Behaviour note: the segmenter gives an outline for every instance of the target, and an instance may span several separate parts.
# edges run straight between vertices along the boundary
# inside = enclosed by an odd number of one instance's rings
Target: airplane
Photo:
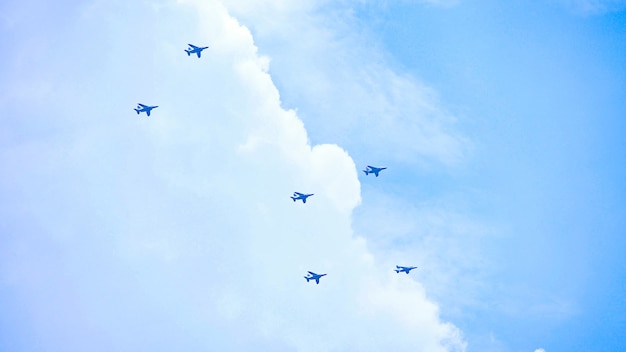
[[[302,200],[304,204],[305,202],[306,204],[306,199],[315,194],[303,194],[298,192],[294,192],[294,195],[290,197],[294,202],[297,200]]]
[[[395,273],[406,272],[404,273],[409,274],[409,272],[418,267],[405,267],[396,265],[396,268],[398,268],[393,270],[397,272]]]
[[[371,174],[369,173],[374,173],[377,178],[379,176],[379,172],[386,169],[386,167],[384,167],[380,168],[367,165],[366,169],[365,170],[361,170],[367,175]]]
[[[326,275],[328,274],[317,274],[310,271],[308,271],[308,276],[303,277],[307,280],[308,283],[311,280],[315,280],[317,285],[318,284],[321,277]]]
[[[189,56],[194,53],[198,55],[196,56],[200,59],[202,50],[209,48],[208,46],[206,47],[198,47],[191,44],[187,44],[191,47],[189,48],[184,50],[188,55]]]
[[[158,107],[159,106],[149,106],[139,103],[137,108],[133,109],[138,113],[136,114],[140,114],[140,112],[146,112],[147,116],[151,116],[150,115],[151,110]]]

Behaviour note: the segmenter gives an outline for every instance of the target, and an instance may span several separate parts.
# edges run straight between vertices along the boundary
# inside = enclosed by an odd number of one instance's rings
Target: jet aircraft
[[[188,55],[189,56],[194,53],[198,55],[196,56],[200,59],[202,50],[206,49],[209,47],[198,47],[191,44],[187,44],[191,47],[189,48],[184,50]]]
[[[309,270],[307,276],[303,277],[307,280],[308,283],[311,280],[315,280],[317,285],[318,284],[321,277],[326,275],[328,274],[317,274],[310,271]]]
[[[315,194],[305,194],[297,192],[294,192],[294,195],[290,197],[294,202],[297,200],[302,200],[303,203],[306,203],[306,199]]]
[[[393,270],[397,272],[395,273],[406,272],[404,273],[409,274],[409,272],[418,267],[405,267],[396,265],[396,269]]]
[[[374,173],[377,178],[379,176],[379,172],[386,169],[386,167],[382,167],[380,168],[367,165],[366,169],[365,170],[361,170],[367,175],[371,174],[369,173]]]
[[[147,116],[151,116],[150,115],[151,110],[158,107],[159,106],[149,106],[139,103],[137,108],[133,109],[138,113],[136,114],[140,114],[140,112],[146,112]]]

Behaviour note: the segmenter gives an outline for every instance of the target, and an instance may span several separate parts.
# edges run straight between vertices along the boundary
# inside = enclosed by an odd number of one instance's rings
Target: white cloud
[[[388,67],[392,61],[358,22],[351,7],[355,2],[323,3],[312,5],[310,1],[300,5],[266,7],[253,2],[232,0],[227,2],[235,15],[251,28],[265,50],[272,55],[274,76],[287,104],[298,103],[297,109],[313,132],[314,141],[334,141],[347,148],[355,159],[383,160],[416,165],[432,162],[453,165],[464,162],[471,150],[470,142],[455,130],[456,118],[441,105],[436,92],[409,75],[398,73]]]
[[[483,255],[485,244],[497,239],[498,235],[495,227],[486,225],[463,213],[463,203],[472,202],[466,195],[451,195],[434,200],[410,199],[401,199],[386,192],[369,189],[367,196],[367,206],[362,206],[355,210],[355,233],[367,238],[376,254],[383,254],[383,258],[389,260],[388,265],[416,265],[420,269],[413,274],[428,288],[429,297],[434,297],[445,309],[447,315],[459,319],[464,318],[467,310],[486,307],[494,299],[490,276],[494,274],[494,267]]]
[[[365,241],[351,233],[351,211],[360,203],[360,188],[353,159],[340,147],[332,144],[310,146],[304,126],[294,110],[284,110],[268,72],[268,59],[258,54],[251,33],[230,16],[220,3],[207,1],[144,7],[143,3],[120,1],[87,6],[76,17],[68,16],[68,29],[47,33],[47,40],[62,44],[45,47],[39,54],[48,60],[16,70],[9,83],[22,82],[25,88],[0,108],[0,117],[12,136],[0,146],[0,167],[9,171],[0,176],[0,214],[4,234],[0,239],[0,279],[6,293],[0,300],[13,303],[16,333],[0,340],[0,347],[15,346],[70,351],[190,350],[407,351],[461,351],[466,348],[459,329],[440,320],[437,305],[427,299],[421,284],[393,273],[368,251]],[[212,48],[199,60],[183,55],[186,42],[207,42]],[[135,115],[132,108],[137,101],[159,105],[150,118]],[[307,284],[302,277],[307,270],[329,273],[319,285]],[[308,204],[294,203],[288,198],[294,190],[316,193]],[[33,98],[24,93],[44,80],[51,88]]]
[[[546,352],[543,348],[539,348],[534,351],[535,352]]]

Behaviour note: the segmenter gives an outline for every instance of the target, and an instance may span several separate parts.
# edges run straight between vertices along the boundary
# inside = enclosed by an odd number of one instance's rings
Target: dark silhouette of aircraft
[[[405,267],[396,265],[396,269],[393,270],[397,272],[395,273],[406,272],[404,273],[409,274],[409,272],[418,267]]]
[[[133,109],[138,113],[136,114],[140,114],[142,112],[146,112],[147,116],[151,116],[150,115],[151,110],[158,107],[159,106],[149,106],[139,103],[137,108]]]
[[[315,194],[305,194],[297,192],[294,192],[294,195],[290,197],[294,202],[297,200],[302,200],[303,203],[306,203],[306,199]]]
[[[317,274],[310,271],[309,270],[307,276],[303,277],[307,280],[308,283],[311,280],[315,280],[317,285],[318,284],[321,277],[326,275],[328,274]]]
[[[198,55],[196,56],[200,59],[202,50],[206,49],[209,47],[198,47],[191,44],[187,44],[191,47],[189,48],[184,50],[188,55],[189,56],[194,53]]]
[[[371,174],[369,173],[374,173],[377,178],[379,176],[379,172],[386,169],[386,167],[381,167],[381,168],[370,166],[368,165],[365,170],[361,170],[367,175]]]

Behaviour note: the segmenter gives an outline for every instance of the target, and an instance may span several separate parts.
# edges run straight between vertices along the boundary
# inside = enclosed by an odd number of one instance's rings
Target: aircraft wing
[[[146,110],[147,117],[148,116],[150,116],[150,111],[152,111],[148,109],[149,110]]]
[[[143,107],[141,108],[146,108],[147,106],[143,104],[139,103],[138,102],[138,106]]]
[[[315,276],[318,275],[310,271],[307,272],[310,274]]]
[[[294,192],[294,196],[302,196],[303,194],[298,192]]]
[[[194,49],[198,49],[200,48],[196,46],[191,44],[187,44]]]

